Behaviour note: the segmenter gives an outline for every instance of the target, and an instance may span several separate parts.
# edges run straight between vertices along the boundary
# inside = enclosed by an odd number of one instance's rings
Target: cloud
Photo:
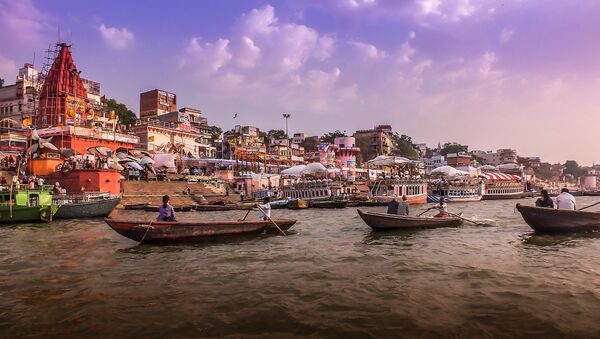
[[[386,57],[386,52],[378,49],[377,47],[371,44],[358,41],[350,41],[348,44],[354,48],[355,48],[357,52],[365,58],[372,59],[380,59]]]
[[[52,28],[51,22],[52,16],[39,10],[31,0],[22,0],[18,1],[10,0],[0,0],[0,27],[4,31],[1,33],[15,37],[18,42],[38,42],[43,39],[43,35],[49,32]]]
[[[116,49],[125,49],[130,46],[134,39],[134,34],[129,31],[125,28],[108,27],[103,24],[102,23],[99,27],[100,34],[105,43],[110,47]]]
[[[0,56],[0,78],[4,79],[5,81],[5,85],[8,85],[14,82],[15,77],[16,78],[18,70],[16,64],[13,60],[8,58],[1,55]]]
[[[506,28],[502,30],[500,36],[500,41],[501,43],[505,43],[509,42],[514,34],[515,30],[513,29],[506,29]]]
[[[185,49],[185,56],[180,64],[181,67],[189,66],[193,68],[198,74],[203,75],[216,73],[231,61],[232,55],[229,49],[230,40],[224,39],[219,39],[213,43],[210,42],[202,43],[200,38],[191,38]]]
[[[413,56],[416,52],[416,50],[410,45],[408,41],[407,41],[402,44],[398,53],[397,56],[396,60],[401,63],[407,63],[411,62],[412,55]]]

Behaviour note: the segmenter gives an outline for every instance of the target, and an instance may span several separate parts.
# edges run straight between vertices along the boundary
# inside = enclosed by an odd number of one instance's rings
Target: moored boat
[[[168,222],[146,221],[128,221],[109,218],[105,218],[105,222],[114,230],[123,236],[138,242],[160,243],[171,242],[195,242],[217,237],[254,234],[262,233],[266,231],[270,231],[275,228],[271,221],[256,220],[252,221],[224,221],[202,222]],[[286,230],[292,227],[296,222],[296,220],[290,219],[273,220],[282,230]]]
[[[346,208],[347,204],[348,204],[348,200],[330,200],[328,201],[311,201],[310,203],[310,207],[315,208]]]
[[[68,201],[64,199],[54,199],[54,202],[60,205],[60,207],[53,218],[60,219],[91,218],[94,217],[105,217],[109,215],[116,206],[120,203],[121,199],[120,197],[108,197],[104,198],[87,200],[83,199],[69,199]]]
[[[430,217],[414,217],[367,211],[358,209],[358,214],[366,224],[374,230],[380,231],[404,229],[427,228],[452,227],[459,227],[462,223],[462,219],[455,217],[440,218]]]
[[[582,232],[596,230],[600,230],[600,213],[595,212],[564,210],[527,206],[517,204],[516,208],[521,214],[526,223],[537,232],[546,233],[557,233]]]
[[[253,208],[255,206],[248,204],[234,204],[216,205],[212,205],[209,204],[205,205],[196,205],[193,210],[200,211],[206,211],[204,212],[213,211],[223,211],[244,210],[249,210]]]
[[[0,192],[0,223],[12,223],[38,221],[51,221],[53,217],[59,209],[60,206],[52,203],[52,186],[45,185],[40,188],[33,189],[29,189],[28,185],[16,185],[13,191],[6,191]]]
[[[485,172],[480,175],[485,179],[485,189],[481,200],[517,199],[523,198],[525,187],[521,177],[515,175],[496,172]]]
[[[188,212],[193,210],[197,207],[196,206],[188,205],[186,206],[175,206],[174,209],[175,212]],[[143,210],[149,212],[159,212],[159,210],[160,206],[156,206],[149,205],[145,206],[144,206]]]
[[[288,209],[305,209],[310,207],[310,205],[308,201],[300,199],[290,199],[288,203]]]

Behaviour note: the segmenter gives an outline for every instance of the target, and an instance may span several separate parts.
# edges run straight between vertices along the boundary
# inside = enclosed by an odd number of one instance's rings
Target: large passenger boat
[[[482,199],[485,188],[485,184],[482,179],[469,177],[470,178],[450,179],[437,179],[430,184],[431,190],[430,194],[428,196],[428,201],[433,202],[439,202],[440,198],[444,198],[445,202],[463,202],[478,201]]]
[[[521,177],[514,175],[496,172],[485,172],[480,175],[485,179],[485,190],[482,199],[484,200],[507,199],[514,199],[523,198],[525,187]]]
[[[406,196],[408,204],[422,204],[427,203],[427,181],[419,179],[404,179],[397,176],[395,177],[389,177],[377,180],[369,184],[369,189],[372,200],[377,201],[389,201],[395,196],[399,197]]]

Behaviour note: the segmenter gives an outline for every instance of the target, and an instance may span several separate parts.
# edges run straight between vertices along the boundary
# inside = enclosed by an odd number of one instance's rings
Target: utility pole
[[[285,118],[286,126],[286,137],[289,138],[288,129],[288,120],[291,116],[291,114],[284,113],[283,116]]]

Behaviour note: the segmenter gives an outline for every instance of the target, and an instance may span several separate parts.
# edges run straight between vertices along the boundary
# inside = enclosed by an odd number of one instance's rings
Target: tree
[[[3,87],[5,82],[6,81],[2,78],[0,78],[0,87]]]
[[[106,105],[109,112],[113,110],[115,111],[118,117],[121,124],[128,125],[132,125],[136,123],[137,117],[134,112],[128,109],[126,105],[118,102],[114,99],[104,99],[103,101]]]
[[[447,154],[464,152],[468,152],[468,146],[454,143],[446,143],[441,150],[440,154],[446,156]]]
[[[219,139],[222,133],[222,129],[220,127],[214,126],[209,126],[209,127],[211,131],[211,141],[214,142]]]
[[[284,130],[279,129],[277,130],[269,130],[267,133],[267,138],[268,140],[272,139],[276,140],[279,139],[287,139],[287,136]]]
[[[400,156],[415,160],[418,158],[418,153],[416,148],[412,142],[412,138],[406,135],[397,136],[399,135],[394,135],[393,138],[396,150],[395,153]]]
[[[357,146],[360,150],[359,154],[357,156],[357,164],[362,165],[376,156],[375,152],[372,149],[368,138],[357,138],[355,142],[356,144],[356,148]]]
[[[321,141],[324,143],[333,144],[336,137],[344,137],[348,136],[344,133],[338,130],[335,130],[337,131],[327,133],[321,137]]]
[[[586,174],[586,171],[580,167],[576,161],[572,160],[567,160],[564,165],[565,169],[564,170],[564,174],[570,174],[575,178],[577,178]]]
[[[316,152],[317,150],[318,143],[316,139],[314,138],[306,138],[301,144],[301,145],[304,149],[305,152]]]

